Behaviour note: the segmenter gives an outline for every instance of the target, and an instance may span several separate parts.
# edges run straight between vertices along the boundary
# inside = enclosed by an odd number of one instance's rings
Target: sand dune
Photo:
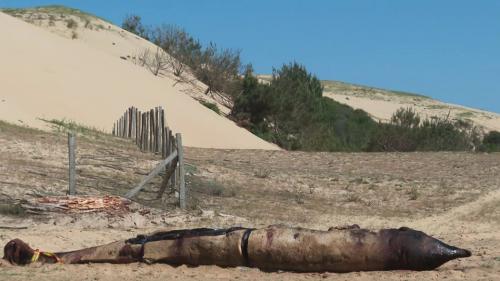
[[[133,64],[138,64],[138,60],[140,56],[144,51],[149,50],[151,56],[158,51],[158,47],[149,41],[142,38],[100,18],[74,9],[55,6],[49,6],[38,8],[19,9],[10,12],[10,14],[32,24],[65,38],[74,40],[86,45],[94,49],[129,62]],[[187,68],[180,77],[176,77],[171,69],[166,70],[161,70],[158,77],[166,79],[160,79],[167,87],[171,87],[175,85],[175,88],[184,93],[199,101],[205,101],[216,104],[221,112],[225,114],[230,113],[230,109],[226,104],[222,102],[218,96],[205,95],[206,85],[198,80],[192,74]],[[71,27],[67,27],[70,21],[76,23]]]
[[[146,70],[116,56],[111,53],[104,52],[97,47],[82,44],[81,40],[71,40],[24,22],[19,19],[0,13],[0,36],[2,40],[0,47],[0,78],[0,119],[41,128],[46,125],[37,118],[66,118],[107,131],[111,130],[113,123],[124,111],[128,107],[133,105],[144,110],[160,105],[166,109],[167,122],[174,131],[183,133],[185,145],[198,147],[217,148],[275,149],[274,145],[268,143],[237,126],[229,120],[206,108],[174,86],[175,81],[154,76]]]
[[[323,81],[324,88],[324,96],[328,97],[357,109],[361,109],[370,114],[373,118],[384,122],[389,121],[393,113],[400,108],[413,107],[423,118],[430,118],[434,116],[441,117],[447,117],[455,119],[468,120],[481,127],[486,131],[496,130],[500,132],[500,114],[453,104],[442,102],[428,97],[407,93],[397,92],[355,85],[333,81]]]

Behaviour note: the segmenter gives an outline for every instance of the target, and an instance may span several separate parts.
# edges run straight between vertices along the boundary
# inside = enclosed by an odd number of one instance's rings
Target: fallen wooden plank
[[[167,168],[159,191],[157,195],[157,199],[161,199],[168,185],[170,178],[174,173],[177,165],[178,157],[172,162],[172,163],[169,168]]]
[[[147,183],[153,178],[161,172],[165,167],[168,164],[174,159],[177,157],[177,151],[174,151],[173,153],[169,155],[170,156],[163,160],[156,166],[156,168],[149,173],[138,186],[130,190],[125,196],[125,197],[129,199],[135,196],[139,191],[143,189],[146,183]]]

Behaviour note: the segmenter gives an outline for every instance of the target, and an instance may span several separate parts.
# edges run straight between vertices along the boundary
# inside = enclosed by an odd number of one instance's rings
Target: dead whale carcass
[[[141,262],[153,263],[160,262],[175,265],[186,264],[195,266],[202,265],[216,265],[225,267],[244,266],[256,267],[266,271],[283,270],[302,272],[339,272],[389,270],[431,270],[451,260],[471,256],[470,251],[448,245],[419,231],[408,228],[384,229],[375,232],[357,227],[324,231],[280,226],[271,226],[261,229],[242,228],[214,229],[204,228],[177,230],[157,233],[150,235],[140,235],[134,238],[105,245],[69,252],[51,253],[34,250],[21,240],[17,239],[11,241],[4,247],[4,259],[14,264],[27,264],[35,262],[54,263],[58,262],[67,264],[100,262],[119,263]]]

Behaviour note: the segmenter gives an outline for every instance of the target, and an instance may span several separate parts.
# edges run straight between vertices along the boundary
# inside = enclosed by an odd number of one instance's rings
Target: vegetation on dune
[[[236,81],[239,80],[239,71],[241,66],[240,51],[238,50],[227,49],[218,47],[216,43],[210,42],[205,48],[198,40],[194,38],[183,29],[174,25],[162,25],[153,29],[144,36],[149,39],[164,50],[178,61],[188,66],[196,78],[208,86],[205,94],[216,95],[224,93],[232,97],[235,91],[233,87]]]
[[[177,77],[184,71],[183,65],[189,67],[192,73],[199,80],[208,86],[205,94],[217,95],[230,102],[230,100],[239,92],[239,73],[242,65],[240,57],[240,51],[226,48],[221,48],[211,41],[207,46],[203,46],[198,39],[196,39],[183,29],[177,26],[164,24],[156,27],[147,27],[142,24],[140,15],[129,15],[124,20],[122,27],[123,28],[154,43],[175,59],[174,63],[177,61],[181,63],[176,65],[170,64],[169,66]]]
[[[500,152],[500,132],[496,131],[492,131],[485,135],[483,139],[482,146],[480,147],[480,151],[493,152]]]
[[[379,88],[363,86],[345,82],[326,80],[322,80],[322,84],[327,91],[331,91],[336,93],[353,92],[351,91],[361,92],[367,94],[371,94],[380,93],[389,95],[393,95],[418,98],[426,99],[430,99],[427,96],[419,94],[401,91],[390,90]]]
[[[78,23],[73,19],[68,19],[66,22],[66,27],[70,29],[76,29],[78,27]]]
[[[147,40],[149,39],[148,36],[146,27],[142,24],[141,17],[137,15],[127,15],[123,21],[122,23],[122,27],[123,29],[135,34],[146,39]]]
[[[153,42],[182,65],[186,65],[197,78],[208,86],[206,94],[216,94],[225,98],[232,107],[231,118],[257,135],[286,149],[293,150],[324,151],[426,151],[449,150],[470,150],[480,144],[479,135],[476,128],[464,121],[453,121],[446,118],[435,118],[423,120],[411,109],[402,109],[395,113],[392,121],[388,124],[377,124],[363,110],[356,110],[323,96],[323,86],[337,88],[342,85],[346,88],[359,89],[357,85],[328,81],[321,82],[298,63],[285,64],[280,70],[274,70],[268,85],[259,83],[250,66],[246,66],[243,77],[239,74],[243,64],[238,50],[222,49],[212,42],[205,47],[182,28],[172,25],[163,25],[153,28],[143,26],[140,16],[132,15],[126,17],[121,27]],[[363,87],[365,93],[382,92],[419,98],[427,97],[410,93]],[[207,107],[215,109],[213,105],[205,104]],[[165,63],[166,68],[174,68]]]
[[[284,65],[282,69],[274,72],[270,85],[259,84],[256,78],[247,72],[243,80],[243,92],[236,100],[231,115],[236,121],[256,134],[287,149],[294,150],[337,151],[375,151],[396,152],[425,151],[469,151],[481,147],[480,131],[469,122],[436,117],[422,120],[413,108],[400,108],[392,117],[390,123],[375,123],[363,110],[356,110],[327,98],[322,97],[322,90],[319,81],[301,66],[295,63]],[[484,138],[491,143],[498,141],[494,137]],[[490,143],[490,152],[494,145]]]
[[[242,82],[242,93],[236,98],[231,115],[236,121],[264,139],[271,141],[286,149],[295,150],[348,151],[359,151],[364,149],[376,124],[364,111],[354,109],[322,96],[322,87],[320,81],[303,67],[297,63],[290,63],[274,71],[270,85],[260,84],[248,68]]]
[[[217,104],[207,101],[201,100],[199,102],[203,105],[216,113],[220,115],[221,113],[221,112],[218,106],[217,105]]]
[[[399,151],[403,152],[418,151],[469,151],[479,146],[481,142],[479,130],[469,122],[458,120],[451,120],[448,118],[442,118],[434,117],[429,119],[421,120],[420,116],[411,108],[402,108],[393,114],[390,123],[379,123],[367,147],[367,151]]]
[[[1,9],[1,11],[10,15],[15,16],[31,13],[36,13],[57,14],[66,16],[69,15],[75,16],[79,18],[83,21],[92,18],[98,18],[104,20],[97,16],[84,12],[80,10],[60,5],[48,5],[46,6],[39,6],[31,8],[5,8]]]
[[[49,124],[54,131],[59,132],[70,132],[78,134],[82,136],[92,137],[97,138],[107,135],[105,132],[96,128],[81,124],[71,120],[63,119],[47,119],[39,118],[39,120],[43,121]]]
[[[54,27],[57,22],[61,22],[67,29],[71,31],[70,36],[73,40],[79,37],[76,31],[80,24],[87,29],[94,30],[99,30],[104,29],[104,25],[97,20],[107,21],[97,16],[75,9],[59,5],[50,5],[48,6],[42,6],[30,8],[8,8],[0,9],[3,12],[15,17],[17,17],[29,23],[39,25],[47,24],[47,26]]]

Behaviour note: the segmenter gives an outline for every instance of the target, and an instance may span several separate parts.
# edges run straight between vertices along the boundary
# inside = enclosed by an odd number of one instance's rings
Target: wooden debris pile
[[[39,214],[49,212],[78,213],[104,212],[114,214],[126,213],[130,211],[129,206],[132,202],[130,200],[117,196],[104,195],[106,196],[69,196],[43,197],[30,200],[21,206],[29,213]]]

